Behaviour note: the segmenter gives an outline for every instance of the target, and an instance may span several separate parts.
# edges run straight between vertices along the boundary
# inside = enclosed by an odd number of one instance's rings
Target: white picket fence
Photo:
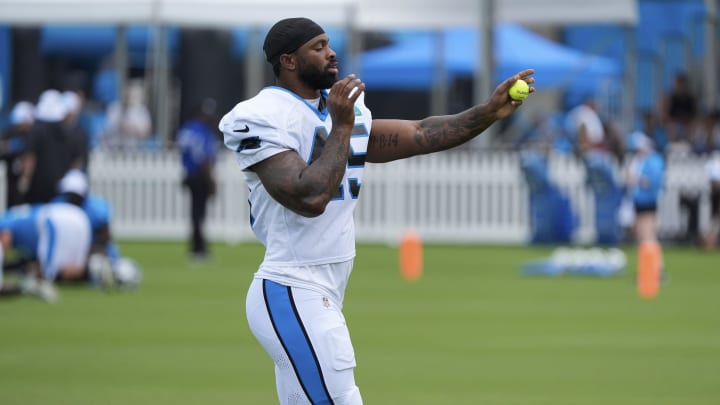
[[[520,169],[518,154],[513,152],[481,152],[459,151],[422,156],[386,164],[368,164],[356,213],[357,235],[359,241],[393,243],[409,228],[417,230],[426,241],[442,243],[525,243],[530,235],[528,191]],[[189,232],[189,197],[180,185],[181,173],[179,157],[175,151],[134,153],[95,151],[91,157],[90,174],[92,191],[108,199],[113,209],[113,232],[117,238],[131,240],[185,240]],[[218,193],[210,204],[207,231],[210,238],[217,241],[237,242],[255,239],[250,229],[246,186],[233,157],[228,153],[223,153],[217,167]],[[702,192],[701,217],[706,225],[709,215],[708,188],[704,170],[704,160],[684,160],[669,162],[666,191],[660,205],[659,227],[662,234],[673,235],[683,231],[685,224],[678,196],[683,188]],[[594,239],[593,200],[584,183],[584,167],[573,158],[558,156],[551,159],[551,176],[570,197],[580,223],[574,239],[579,243],[589,243]]]

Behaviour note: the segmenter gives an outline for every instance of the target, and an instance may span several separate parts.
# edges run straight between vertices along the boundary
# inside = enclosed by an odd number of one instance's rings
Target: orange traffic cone
[[[423,263],[422,242],[418,233],[413,230],[409,230],[404,233],[400,242],[399,253],[400,270],[401,274],[406,281],[416,281],[422,276],[423,268]]]
[[[652,299],[656,297],[659,292],[660,287],[661,253],[661,249],[660,244],[656,241],[647,241],[641,243],[638,248],[637,290],[640,297],[644,299]]]

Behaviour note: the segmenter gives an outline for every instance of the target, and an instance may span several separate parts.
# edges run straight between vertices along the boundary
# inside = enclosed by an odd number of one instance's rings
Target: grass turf
[[[520,264],[549,255],[550,248],[482,246],[424,246],[425,275],[417,282],[404,282],[397,269],[397,252],[394,247],[360,245],[344,308],[357,355],[356,379],[366,404],[567,404],[708,405],[720,402],[720,255],[687,248],[666,248],[665,263],[671,279],[653,302],[637,299],[633,282],[635,254],[628,248],[629,268],[624,275],[611,278],[530,278],[519,275]],[[250,333],[245,322],[244,301],[247,285],[263,254],[258,244],[214,245],[215,261],[201,266],[187,261],[182,243],[122,243],[122,252],[140,262],[145,278],[139,290],[110,293],[79,286],[61,288],[61,300],[55,306],[25,297],[0,301],[0,403],[7,404],[276,404],[272,364]]]

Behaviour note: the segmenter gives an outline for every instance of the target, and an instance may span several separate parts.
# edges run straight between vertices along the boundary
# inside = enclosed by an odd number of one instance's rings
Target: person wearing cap
[[[449,149],[469,141],[496,122],[512,114],[522,103],[509,98],[508,91],[518,78],[534,84],[533,69],[523,70],[500,83],[485,102],[453,115],[429,117],[421,120],[376,120],[364,103],[365,84],[353,73],[339,79],[340,65],[323,28],[308,18],[289,18],[277,22],[268,32],[262,47],[275,75],[276,85],[263,88],[255,97],[239,103],[220,120],[219,127],[224,135],[224,143],[234,154],[249,190],[250,222],[255,235],[265,247],[265,256],[249,287],[246,304],[248,323],[253,334],[275,362],[277,394],[281,404],[333,403],[338,404],[362,404],[362,399],[354,378],[355,356],[342,309],[345,290],[353,265],[355,246],[353,211],[360,194],[365,163],[381,163]]]
[[[80,207],[85,213],[90,223],[91,229],[90,261],[82,276],[73,275],[67,280],[62,274],[60,277],[61,281],[87,281],[94,286],[110,287],[115,285],[118,278],[116,272],[117,267],[121,259],[120,251],[112,236],[111,227],[111,210],[110,205],[106,199],[98,195],[89,192],[89,184],[87,176],[84,172],[78,169],[72,169],[60,180],[58,196],[54,198],[51,202],[66,202]],[[92,266],[95,262],[98,266]]]
[[[82,145],[69,135],[62,124],[67,114],[67,108],[61,92],[50,89],[43,92],[38,101],[35,111],[35,122],[29,134],[27,149],[23,155],[23,171],[19,183],[19,190],[24,193],[25,203],[45,203],[50,201],[57,193],[58,182],[66,172],[72,168],[80,168],[84,166]]]
[[[126,89],[122,94],[122,99],[111,102],[106,109],[106,124],[101,135],[101,141],[104,147],[132,150],[138,149],[145,140],[152,135],[153,126],[151,114],[145,99],[145,86],[142,80],[134,79],[129,81]]]
[[[0,159],[5,162],[6,176],[6,207],[16,206],[24,203],[24,197],[19,188],[19,184],[23,171],[23,161],[22,157],[27,148],[28,139],[34,120],[34,105],[27,101],[19,101],[13,108],[10,114],[10,126],[5,130],[0,138]]]
[[[567,131],[571,134],[577,145],[578,152],[582,155],[593,149],[604,149],[606,140],[605,127],[598,113],[597,104],[592,96],[586,96],[583,101],[568,112],[565,123]]]
[[[666,278],[662,256],[662,248],[657,233],[657,213],[660,197],[664,186],[665,172],[665,162],[662,156],[655,150],[652,140],[644,133],[640,131],[634,131],[627,137],[627,150],[631,152],[632,156],[626,167],[625,180],[626,191],[632,200],[634,209],[634,232],[635,240],[638,250],[638,288],[644,288],[644,280],[653,279],[652,284],[656,287],[650,287],[645,298],[654,297],[660,282]]]
[[[654,148],[652,140],[643,132],[637,131],[629,135],[626,148],[633,154],[626,170],[625,183],[632,197],[635,210],[635,228],[637,241],[657,240],[656,231],[656,214],[661,193],[664,185],[665,165],[664,159]]]
[[[3,287],[5,293],[12,292],[36,295],[48,301],[54,301],[59,297],[54,287],[54,281],[57,277],[74,278],[82,277],[87,260],[90,246],[90,224],[86,215],[79,207],[68,203],[50,203],[16,206],[6,211],[0,218],[0,250],[4,256],[11,251],[14,258],[26,264],[20,268],[21,272],[20,282],[17,288]]]

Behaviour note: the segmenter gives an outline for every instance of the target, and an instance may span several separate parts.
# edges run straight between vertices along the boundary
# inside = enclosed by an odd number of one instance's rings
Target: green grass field
[[[666,248],[665,264],[672,278],[655,301],[637,299],[633,282],[635,254],[628,249],[629,268],[624,275],[611,278],[529,278],[520,276],[519,267],[524,261],[546,257],[550,248],[479,246],[426,246],[424,278],[412,284],[402,280],[397,269],[397,251],[389,246],[358,246],[358,256],[344,305],[357,356],[356,378],[366,404],[553,404],[720,405],[720,253],[708,253],[689,248]],[[276,404],[272,364],[247,329],[244,312],[245,290],[263,254],[259,244],[214,245],[215,259],[209,266],[188,264],[182,243],[123,243],[120,249],[142,265],[145,279],[139,290],[109,293],[84,287],[63,287],[61,300],[55,306],[26,297],[0,302],[0,405],[90,404]]]

